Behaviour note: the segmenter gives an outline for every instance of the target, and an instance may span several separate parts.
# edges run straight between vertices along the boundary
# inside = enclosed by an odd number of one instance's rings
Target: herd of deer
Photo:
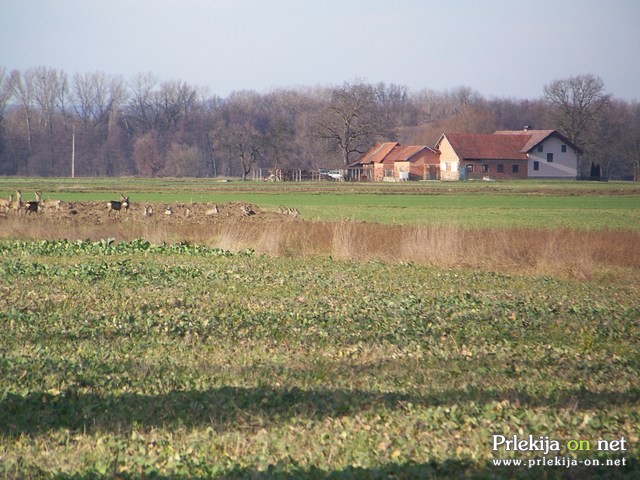
[[[43,201],[41,192],[35,192],[35,200],[31,201],[22,201],[22,194],[20,190],[16,190],[16,200],[13,199],[13,195],[9,195],[9,199],[0,199],[0,210],[8,211],[13,210],[19,212],[23,211],[28,214],[41,212],[45,210],[62,210],[62,201],[52,199]],[[129,198],[121,194],[119,201],[111,200],[106,203],[107,213],[114,212],[117,217],[123,209],[127,213],[131,206]],[[299,214],[298,208],[280,207],[278,211],[281,214],[297,217]],[[242,216],[250,216],[255,214],[253,207],[247,204],[240,205],[240,212]],[[214,205],[206,211],[205,215],[209,217],[213,216],[217,217],[220,212],[218,205]],[[150,217],[154,215],[154,210],[152,206],[144,206],[143,217]],[[165,215],[169,218],[174,214],[172,206],[168,206],[165,210]],[[184,215],[188,218],[192,216],[192,212],[188,207]]]
[[[53,199],[47,200],[42,200],[42,192],[35,192],[35,200],[27,201],[22,201],[22,192],[16,189],[16,200],[13,199],[13,195],[9,195],[8,199],[0,199],[0,209],[7,211],[13,210],[19,212],[23,211],[28,214],[42,212],[45,210],[62,210],[62,201]],[[114,211],[117,215],[123,208],[126,212],[130,205],[128,197],[121,196],[120,201],[111,201],[107,202],[107,208],[108,212]]]
[[[13,199],[13,195],[9,195],[9,199],[0,199],[0,209],[9,210],[15,210],[19,212],[23,210],[28,214],[37,213],[45,209],[53,209],[57,210],[61,209],[62,202],[58,200],[42,200],[40,191],[35,193],[35,200],[23,202],[22,198],[22,194],[20,190],[16,190],[16,200]]]

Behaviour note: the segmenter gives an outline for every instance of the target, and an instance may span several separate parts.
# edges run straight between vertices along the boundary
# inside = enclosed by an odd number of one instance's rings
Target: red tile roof
[[[425,146],[402,146],[398,145],[388,154],[384,160],[384,163],[392,163],[396,161],[410,161],[411,157],[417,154],[423,150],[430,148]]]
[[[425,163],[438,163],[439,153],[428,146],[421,145],[415,146],[402,146],[395,142],[386,142],[382,143],[378,143],[362,154],[360,158],[349,166],[366,165],[366,164],[379,163],[392,164],[397,161],[411,161],[414,157],[422,152],[426,151],[425,158],[431,158]]]
[[[527,160],[527,154],[521,150],[530,138],[529,134],[523,132],[521,135],[471,134],[443,134],[449,141],[459,158],[468,160],[477,159],[516,160]]]
[[[382,143],[378,143],[373,146],[361,155],[360,158],[352,165],[359,164],[363,164],[378,163],[383,162],[385,158],[398,144],[397,142],[384,142]]]

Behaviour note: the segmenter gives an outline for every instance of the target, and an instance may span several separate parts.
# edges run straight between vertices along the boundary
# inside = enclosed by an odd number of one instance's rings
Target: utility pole
[[[71,178],[75,178],[75,125],[73,125],[72,132],[72,147],[71,166]]]

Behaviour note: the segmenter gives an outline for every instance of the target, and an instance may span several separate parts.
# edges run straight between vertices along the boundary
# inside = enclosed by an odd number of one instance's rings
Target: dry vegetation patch
[[[301,219],[295,210],[284,207],[272,211],[242,202],[216,203],[136,203],[127,211],[109,212],[104,202],[79,202],[64,205],[59,209],[46,208],[38,214],[10,211],[0,212],[0,237],[5,238],[28,239],[98,239],[112,238],[120,242],[143,238],[154,243],[192,243],[234,251],[250,248],[261,254],[283,257],[331,256],[342,260],[374,260],[396,262],[412,262],[423,265],[568,276],[579,278],[590,278],[602,272],[636,276],[640,265],[637,247],[640,242],[640,231],[578,230],[566,228],[498,228],[470,229],[452,225],[395,225],[341,220],[333,222],[310,221]]]

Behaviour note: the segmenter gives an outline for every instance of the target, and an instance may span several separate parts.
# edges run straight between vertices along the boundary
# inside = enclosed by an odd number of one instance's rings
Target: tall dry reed
[[[640,232],[634,231],[506,228],[498,229],[466,229],[458,226],[438,225],[383,225],[342,220],[337,222],[311,222],[295,220],[272,221],[246,220],[206,223],[172,222],[162,218],[131,221],[113,221],[91,225],[71,222],[64,223],[43,216],[38,218],[26,219],[18,217],[0,219],[0,238],[37,239],[89,239],[112,238],[126,240],[142,237],[154,243],[190,242],[236,251],[252,248],[258,253],[274,256],[297,257],[325,256],[345,260],[371,260],[412,262],[437,267],[503,271],[570,276],[576,278],[587,278],[602,269],[625,269],[640,272],[640,256],[637,249],[640,244]]]

